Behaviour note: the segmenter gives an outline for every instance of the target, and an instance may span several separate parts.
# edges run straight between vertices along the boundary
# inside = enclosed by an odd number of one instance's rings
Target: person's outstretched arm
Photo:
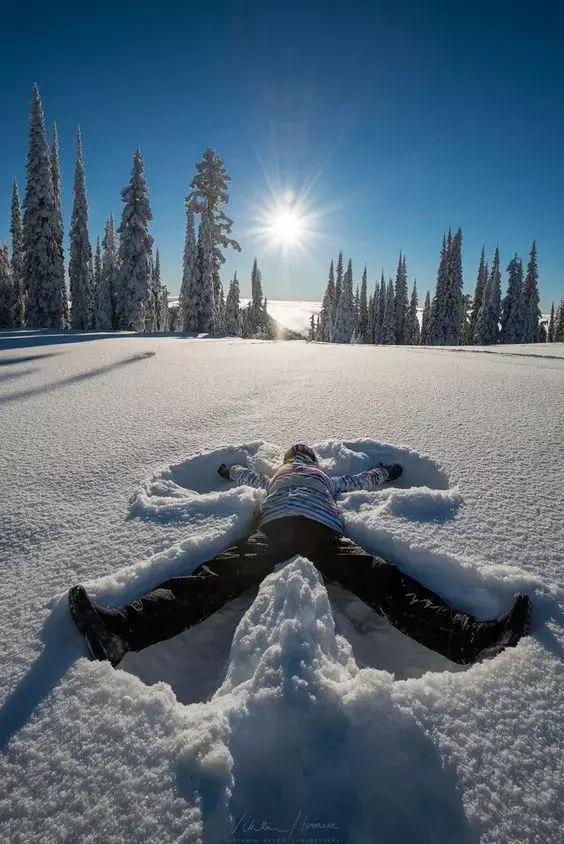
[[[350,492],[356,490],[373,490],[379,488],[389,481],[395,480],[402,474],[403,468],[398,464],[388,465],[381,464],[372,469],[351,475],[336,476],[332,479],[335,485],[336,493]]]
[[[218,468],[218,474],[226,480],[232,480],[238,485],[247,485],[253,487],[267,489],[270,478],[266,475],[257,473],[243,466],[237,465],[229,467],[225,464],[221,464]]]

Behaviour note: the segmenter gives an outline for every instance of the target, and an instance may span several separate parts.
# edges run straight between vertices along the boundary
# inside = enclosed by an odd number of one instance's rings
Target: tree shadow
[[[40,395],[52,392],[56,390],[92,379],[121,367],[127,366],[155,355],[155,351],[150,351],[130,356],[120,361],[82,373],[26,390],[23,390],[0,397],[0,404],[6,404],[14,402],[21,401]]]
[[[8,358],[4,359],[0,359],[0,367],[5,366],[10,366],[35,361],[62,354],[62,352],[50,352],[45,354],[31,355],[23,357]]]

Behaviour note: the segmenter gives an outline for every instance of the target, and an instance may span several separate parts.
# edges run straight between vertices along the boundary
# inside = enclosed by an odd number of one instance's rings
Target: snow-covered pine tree
[[[534,343],[538,342],[538,326],[541,313],[539,307],[538,274],[536,241],[533,241],[526,273],[523,292],[523,343]]]
[[[333,260],[331,260],[329,272],[328,283],[324,295],[321,310],[319,316],[319,327],[317,335],[318,340],[324,342],[330,342],[331,338],[331,329],[334,319],[335,297],[336,297]]]
[[[523,268],[521,259],[516,254],[507,267],[507,272],[509,277],[507,293],[502,302],[500,342],[506,344],[513,344],[522,342],[523,330]]]
[[[220,280],[219,282],[218,292],[217,296],[214,288],[214,305],[215,309],[214,316],[214,333],[217,335],[225,335],[225,309],[226,305],[223,286]],[[215,276],[213,277],[218,279],[220,278]]]
[[[191,191],[186,198],[187,205],[196,213],[202,214],[207,210],[209,215],[210,233],[213,249],[213,276],[215,315],[217,319],[221,318],[221,308],[222,288],[220,284],[220,267],[225,261],[222,250],[229,247],[241,251],[239,243],[229,236],[234,222],[223,212],[223,206],[229,202],[227,185],[231,178],[225,168],[222,158],[209,148],[204,151],[202,159],[196,166],[196,174],[190,184]],[[221,327],[218,323],[216,327],[219,331]]]
[[[103,250],[96,303],[96,311],[95,324],[97,329],[103,331],[111,331],[114,327],[113,293],[117,271],[117,261],[113,218],[111,214],[105,226],[105,231],[102,243]]]
[[[170,311],[168,302],[169,294],[166,285],[162,285],[161,290],[161,297],[159,306],[160,312],[159,323],[161,332],[166,332],[170,330]]]
[[[547,327],[543,322],[539,322],[538,343],[547,343]]]
[[[485,287],[488,277],[488,272],[485,257],[484,246],[482,248],[475,289],[469,322],[468,335],[468,344],[476,344],[475,334],[478,315],[482,305]]]
[[[363,272],[359,298],[359,318],[358,327],[359,341],[362,343],[366,343],[370,342],[368,327],[368,312],[367,289],[367,268],[365,264]]]
[[[462,231],[460,227],[453,238],[448,252],[447,261],[447,296],[445,300],[445,311],[444,315],[445,325],[445,344],[450,345],[459,345],[461,341],[461,334],[463,323],[464,309],[462,263]]]
[[[314,341],[316,338],[315,314],[312,313],[310,316],[307,340],[310,341]]]
[[[225,319],[225,331],[228,336],[241,336],[242,332],[240,304],[240,293],[239,284],[236,271],[232,280],[231,280],[226,300]]]
[[[379,289],[378,300],[375,304],[376,309],[375,332],[375,344],[382,344],[382,333],[384,321],[386,303],[387,293],[387,286],[384,278],[384,274],[382,269]]]
[[[92,307],[93,294],[89,264],[92,258],[92,251],[88,233],[88,209],[85,180],[82,144],[80,130],[78,130],[76,140],[76,154],[73,189],[73,203],[70,232],[70,249],[69,272],[71,303],[71,327],[76,330],[84,330],[91,327]]]
[[[396,274],[394,300],[394,312],[395,340],[396,344],[403,344],[407,342],[406,335],[406,323],[408,308],[408,294],[407,269],[405,259],[400,251]]]
[[[355,316],[354,303],[353,284],[352,263],[349,258],[347,269],[342,279],[341,292],[337,307],[333,332],[332,341],[336,343],[350,343],[355,329]]]
[[[547,334],[547,342],[554,342],[555,324],[555,313],[554,300],[551,306],[550,318],[549,318]]]
[[[213,218],[210,211],[204,209],[201,214],[198,236],[199,298],[199,318],[198,331],[213,335],[215,331],[214,321],[215,311],[214,282],[214,256],[213,233]]]
[[[388,345],[395,344],[395,306],[394,283],[390,277],[387,285],[385,303],[381,330],[380,343]]]
[[[368,298],[367,309],[367,331],[365,343],[374,344],[374,294],[371,293]]]
[[[472,298],[471,294],[463,294],[463,304],[460,340],[461,344],[466,345],[470,345],[470,314],[472,307]]]
[[[11,264],[7,245],[0,243],[0,328],[11,328],[14,324],[14,291]]]
[[[263,296],[262,283],[262,278],[261,273],[258,267],[257,259],[255,258],[253,264],[251,278],[251,317],[252,335],[257,334],[262,332],[264,328]]]
[[[155,331],[162,331],[161,322],[161,310],[162,290],[160,264],[160,255],[159,250],[157,247],[151,275],[151,292],[153,300],[153,305],[155,316]]]
[[[199,321],[199,283],[198,250],[195,234],[194,221],[194,214],[189,204],[186,202],[186,223],[182,281],[179,300],[179,314],[180,330],[184,332],[198,331]]]
[[[57,128],[56,124],[53,124],[50,154],[50,161],[53,187],[55,199],[55,212],[57,228],[57,258],[56,269],[59,280],[64,313],[64,322],[66,328],[69,324],[69,305],[65,277],[63,239],[64,235],[61,196],[61,182],[59,156],[59,144]]]
[[[430,318],[431,307],[430,292],[427,291],[423,309],[422,316],[420,338],[420,345],[427,345],[428,341],[428,337]]]
[[[447,239],[443,235],[443,240],[437,276],[435,292],[431,305],[426,344],[431,345],[441,345],[445,343],[445,301],[447,294],[447,271],[448,249]]]
[[[359,342],[359,312],[360,314],[359,305],[360,297],[359,286],[357,285],[355,290],[354,297],[354,332],[355,338],[354,342]]]
[[[18,186],[15,179],[12,186],[11,208],[11,217],[10,230],[12,242],[12,252],[11,263],[13,290],[13,326],[19,329],[25,325],[26,305],[26,297],[24,287],[23,258],[23,235]]]
[[[564,342],[564,300],[561,299],[558,307],[556,312],[554,328],[554,342]]]
[[[57,245],[58,229],[55,198],[43,112],[38,89],[34,84],[30,116],[29,148],[27,160],[27,174],[23,222],[23,267],[24,287],[27,297],[27,325],[33,328],[65,328],[65,310],[60,283],[59,256]]]
[[[97,235],[96,246],[93,255],[92,278],[92,307],[93,311],[91,319],[92,323],[91,327],[97,328],[97,321],[98,303],[101,287],[101,276],[102,266],[100,237]]]
[[[120,309],[120,328],[145,330],[145,304],[148,300],[150,288],[150,257],[152,250],[153,239],[148,230],[149,223],[152,219],[147,184],[144,175],[144,166],[141,153],[138,148],[134,155],[130,181],[120,194],[124,205],[121,222],[118,231],[120,239],[118,255],[119,266],[117,286],[122,302]]]
[[[499,248],[496,247],[492,269],[485,286],[482,305],[478,317],[476,327],[476,344],[481,345],[496,344],[499,340],[499,325],[501,310],[501,287],[500,264]]]
[[[414,283],[406,319],[405,336],[405,343],[411,345],[419,345],[420,331],[417,312],[418,306],[418,298],[416,284],[414,280]]]
[[[343,255],[341,250],[338,256],[336,271],[335,288],[335,293],[334,312],[336,316],[336,311],[341,294],[342,290],[344,268],[343,261]]]

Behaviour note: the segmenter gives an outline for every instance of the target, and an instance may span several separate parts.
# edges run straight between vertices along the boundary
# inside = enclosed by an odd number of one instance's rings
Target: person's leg
[[[225,604],[261,582],[264,577],[272,571],[276,562],[276,545],[262,531],[257,531],[227,549],[212,560],[197,567],[190,575],[170,579],[122,609],[115,610],[102,607],[91,600],[83,587],[74,587],[69,594],[69,603],[74,620],[87,640],[91,654],[97,659],[108,659],[116,665],[127,650],[137,651],[157,642],[174,636],[206,618]]]
[[[460,664],[472,663],[481,656],[491,656],[508,646],[514,645],[522,635],[527,634],[530,621],[530,600],[524,595],[517,595],[509,612],[492,621],[479,622],[473,616],[453,608],[441,597],[393,565],[378,557],[369,554],[349,539],[335,535],[319,551],[315,563],[325,578],[346,588],[384,617],[399,630],[425,646]]]

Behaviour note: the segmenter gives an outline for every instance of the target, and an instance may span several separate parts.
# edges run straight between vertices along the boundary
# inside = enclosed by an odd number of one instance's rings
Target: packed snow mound
[[[225,681],[209,704],[218,713],[205,737],[200,736],[199,752],[195,757],[192,730],[186,736],[186,748],[179,758],[180,791],[192,800],[196,789],[201,795],[203,839],[215,842],[234,840],[268,841],[277,835],[286,841],[292,828],[296,839],[323,842],[367,842],[373,839],[367,831],[378,829],[381,841],[408,842],[468,842],[477,840],[471,832],[453,779],[443,768],[438,755],[421,725],[394,702],[389,673],[358,669],[347,641],[335,634],[333,615],[320,575],[309,561],[298,557],[264,580],[254,603],[242,619],[235,634]],[[425,829],[420,828],[420,806],[426,805]]]

